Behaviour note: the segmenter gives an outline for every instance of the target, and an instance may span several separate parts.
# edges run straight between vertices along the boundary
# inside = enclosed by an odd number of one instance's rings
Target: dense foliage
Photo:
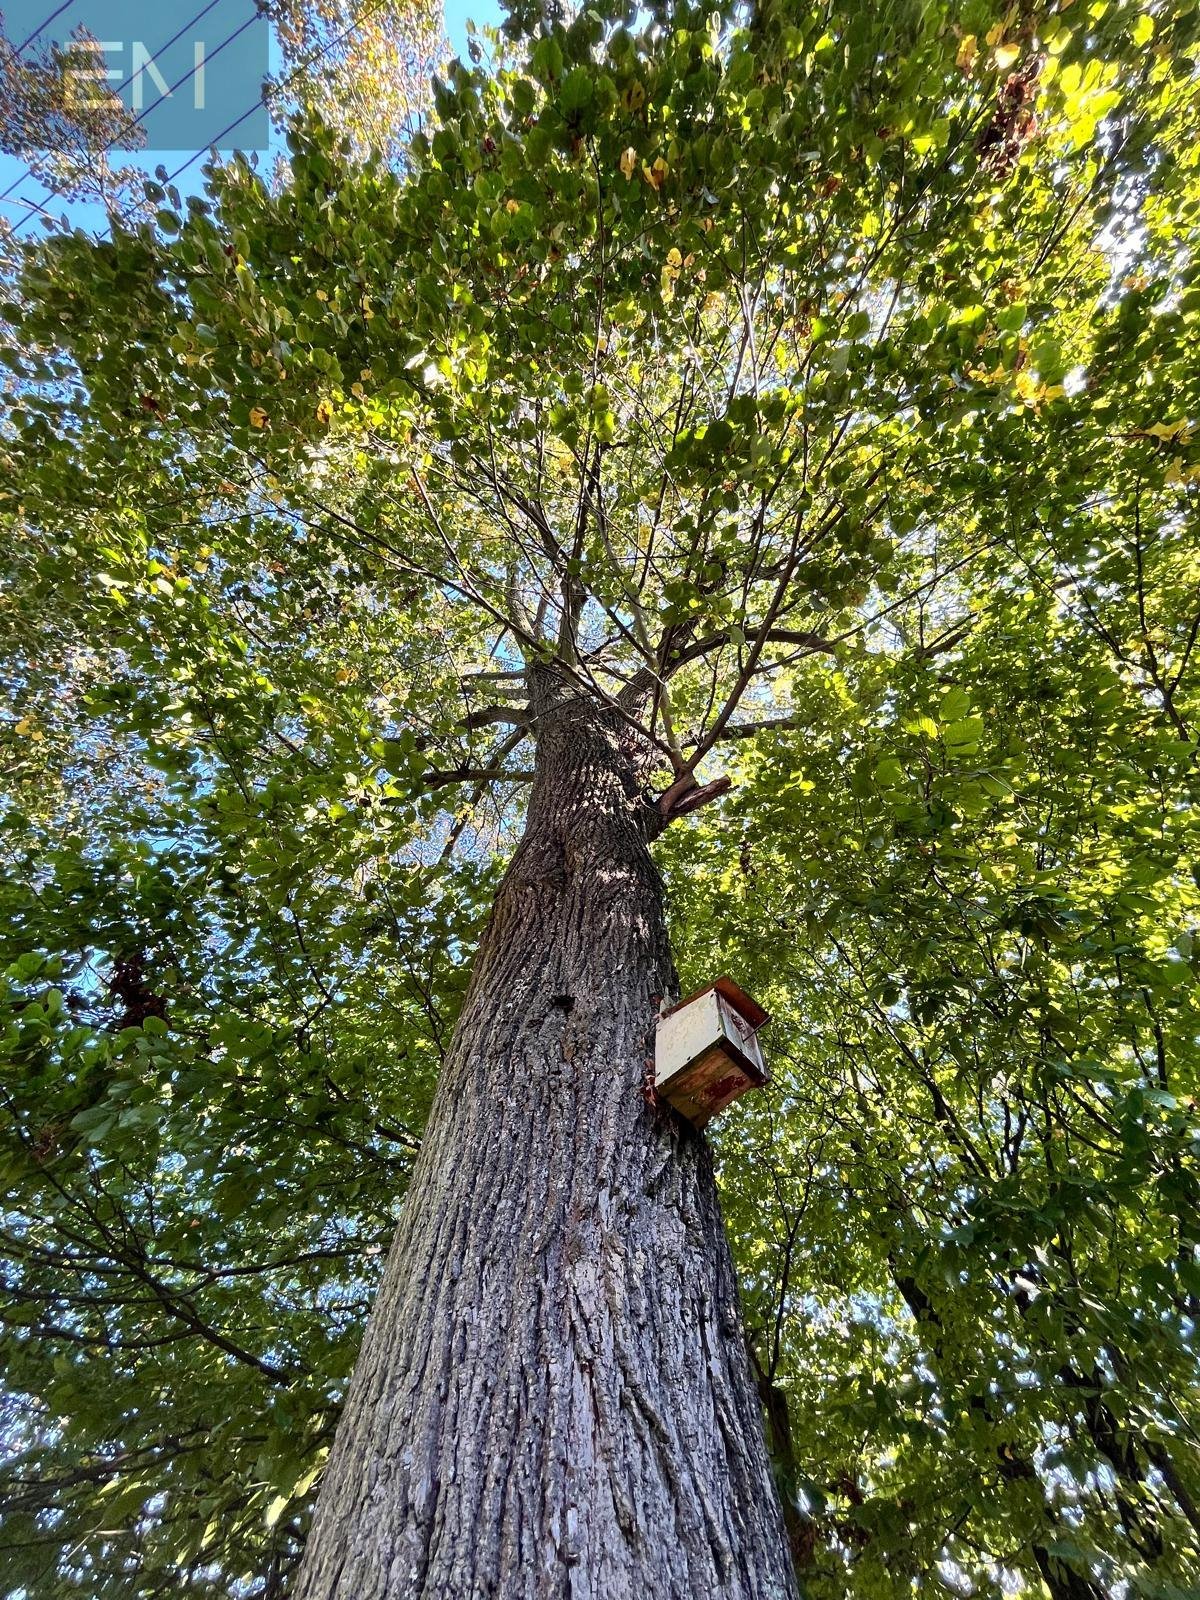
[[[10,1592],[39,1597],[283,1594],[490,894],[519,824],[529,764],[522,666],[545,654],[652,732],[667,793],[733,780],[659,840],[684,987],[726,969],[772,1007],[773,1087],[713,1124],[751,1344],[801,1584],[813,1598],[929,1592],[1182,1597],[1200,1581],[1200,1442],[1194,1326],[1200,1304],[1197,779],[1200,442],[1196,8],[1183,4],[829,6],[774,2],[751,13],[599,5],[568,21],[514,15],[493,60],[453,68],[402,174],[298,122],[286,188],[274,193],[245,162],[216,167],[203,201],[150,185],[155,223],[50,238],[9,288],[3,510],[3,749],[4,1487],[0,1534]]]

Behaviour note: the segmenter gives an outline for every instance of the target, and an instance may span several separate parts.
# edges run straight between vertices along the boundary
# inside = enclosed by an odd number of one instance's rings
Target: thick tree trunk
[[[338,1433],[296,1591],[302,1600],[469,1599],[787,1597],[793,1587],[706,1142],[669,1112],[652,1113],[640,1093],[659,998],[675,988],[658,876],[646,848],[650,819],[617,718],[545,667],[531,675],[538,753],[526,832],[495,901]]]

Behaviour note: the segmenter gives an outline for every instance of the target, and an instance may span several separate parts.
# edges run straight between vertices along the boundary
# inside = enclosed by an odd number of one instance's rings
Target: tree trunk
[[[675,991],[659,878],[646,845],[657,813],[644,800],[620,719],[548,667],[530,673],[538,753],[525,834],[498,894],[445,1068],[323,1486],[298,1585],[299,1600],[472,1600],[476,1597],[668,1600],[791,1596],[792,1583],[706,1141],[668,1111],[652,1112],[640,1092],[659,999]]]

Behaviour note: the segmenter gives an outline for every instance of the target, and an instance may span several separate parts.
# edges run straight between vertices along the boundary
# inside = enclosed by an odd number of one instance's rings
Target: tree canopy
[[[574,16],[523,13],[434,86],[434,113],[403,156],[361,153],[373,131],[297,117],[281,187],[240,159],[210,166],[203,198],[148,183],[153,220],[48,237],[6,288],[8,414],[0,437],[4,646],[2,864],[5,1448],[0,1537],[12,1590],[35,1597],[284,1594],[488,902],[519,825],[530,770],[526,667],[547,659],[650,739],[646,783],[685,989],[727,971],[771,1009],[772,1085],[713,1124],[725,1207],[799,1580],[813,1600],[926,1592],[1183,1597],[1200,1579],[1200,1450],[1196,1354],[1200,1039],[1197,775],[1200,440],[1197,8],[1184,3],[764,5],[724,10],[602,2]]]

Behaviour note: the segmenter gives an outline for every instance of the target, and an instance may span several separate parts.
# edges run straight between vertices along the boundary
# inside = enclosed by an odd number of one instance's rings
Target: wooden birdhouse
[[[722,978],[678,1003],[660,1017],[656,1028],[654,1084],[657,1093],[698,1128],[748,1089],[762,1086],[769,1080],[756,1032],[769,1020],[768,1013],[728,978]]]

